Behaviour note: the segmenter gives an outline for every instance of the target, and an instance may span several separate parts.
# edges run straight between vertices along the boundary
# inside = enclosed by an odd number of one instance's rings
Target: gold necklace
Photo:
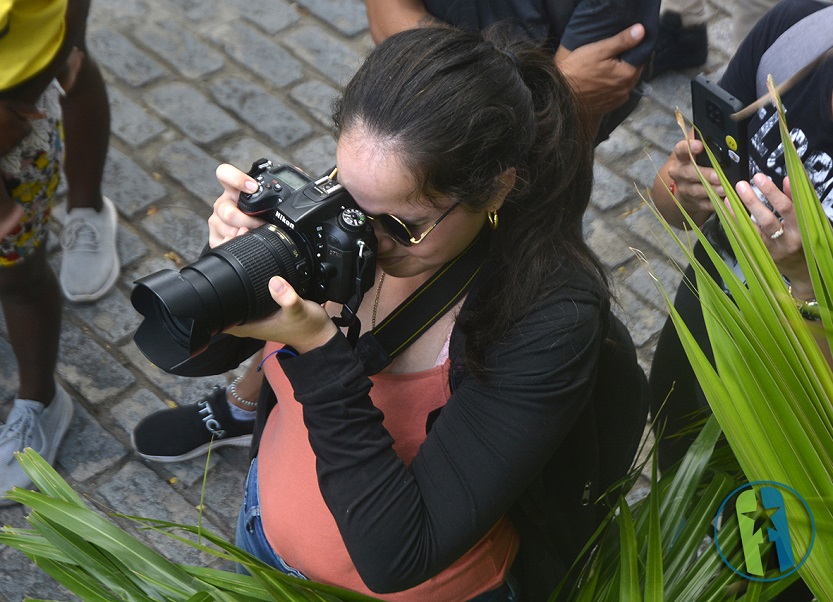
[[[377,286],[374,303],[372,309],[371,328],[375,328],[376,324],[378,306],[380,298],[381,289],[384,282],[386,273],[382,272]]]

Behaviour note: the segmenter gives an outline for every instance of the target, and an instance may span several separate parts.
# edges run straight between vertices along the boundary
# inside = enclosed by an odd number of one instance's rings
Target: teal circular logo
[[[800,568],[807,560],[815,542],[816,530],[814,519],[809,506],[802,496],[789,486],[773,481],[756,481],[740,486],[728,495],[721,505],[714,520],[714,541],[723,562],[737,574],[749,580],[769,582],[785,578]],[[803,554],[796,548],[795,536],[809,532],[809,541]],[[795,521],[796,512],[806,512],[807,522],[799,525],[791,524],[787,516],[788,507]],[[777,568],[771,567],[767,560],[774,554]],[[735,524],[732,515],[736,518],[737,529],[728,529],[727,525]],[[767,547],[771,550],[767,556],[764,552]],[[730,512],[724,517],[724,511]]]

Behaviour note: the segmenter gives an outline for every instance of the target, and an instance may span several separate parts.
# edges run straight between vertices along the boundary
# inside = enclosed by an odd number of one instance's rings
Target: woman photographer
[[[507,44],[486,34],[427,28],[396,34],[374,50],[347,87],[335,109],[338,179],[372,220],[379,243],[375,285],[357,311],[364,331],[373,327],[479,236],[488,236],[488,251],[473,287],[385,369],[369,378],[349,342],[329,317],[339,309],[302,299],[281,277],[270,280],[270,293],[282,309],[268,318],[233,328],[232,334],[266,340],[263,368],[268,381],[257,410],[267,419],[259,432],[238,529],[238,545],[287,572],[394,600],[507,600],[524,599],[545,599],[568,569],[599,522],[599,475],[606,467],[598,454],[596,384],[599,360],[609,336],[632,353],[631,341],[610,314],[607,275],[582,238],[582,220],[592,183],[592,139],[568,85],[545,52],[525,43]],[[212,247],[260,224],[236,209],[239,192],[255,190],[251,177],[225,164],[216,170],[224,190],[209,221]],[[637,416],[633,442],[637,441],[645,421]],[[628,366],[639,371],[632,354]]]

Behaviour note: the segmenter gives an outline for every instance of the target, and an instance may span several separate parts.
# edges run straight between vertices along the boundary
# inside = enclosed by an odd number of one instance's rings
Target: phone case
[[[733,185],[740,180],[748,180],[749,169],[747,120],[735,121],[730,116],[745,107],[742,103],[704,75],[700,74],[691,80],[692,108],[696,137],[702,140],[710,148],[727,177]],[[706,151],[697,156],[697,163],[703,166],[712,167]]]

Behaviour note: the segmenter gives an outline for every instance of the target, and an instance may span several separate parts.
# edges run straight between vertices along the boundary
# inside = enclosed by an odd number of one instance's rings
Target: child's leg
[[[49,404],[55,395],[54,375],[59,344],[62,302],[56,277],[46,259],[45,244],[41,244],[38,249],[21,263],[12,267],[0,268],[0,296],[10,341],[17,360],[19,372],[19,389],[17,397],[39,401],[45,405]]]
[[[54,381],[60,333],[62,301],[56,278],[46,259],[47,227],[60,177],[60,162],[63,149],[60,122],[59,87],[50,83],[35,103],[41,117],[31,120],[31,132],[0,159],[1,184],[11,198],[24,209],[19,225],[0,238],[0,297],[10,341],[18,363],[19,381],[18,395],[0,430],[0,495],[15,487],[29,488],[33,483],[14,460],[15,453],[30,446],[50,464],[54,461],[58,448],[70,425],[74,413],[71,397]],[[12,501],[0,497],[0,506],[9,505]]]
[[[101,185],[109,142],[110,128],[110,116],[108,100],[105,85],[101,73],[96,64],[89,55],[85,54],[81,62],[80,69],[72,87],[62,101],[66,153],[64,166],[68,187],[68,209],[89,208],[101,211],[102,207]]]
[[[65,143],[67,150],[64,161],[64,169],[68,186],[68,209],[89,208],[101,211],[102,207],[101,185],[110,135],[110,112],[105,83],[99,68],[86,49],[86,24],[89,0],[71,2],[67,18],[68,34],[73,40],[74,45],[83,52],[79,69],[61,102],[63,112]]]
[[[65,234],[61,239],[63,254],[61,266],[60,283],[65,299],[74,302],[88,302],[97,300],[109,292],[115,284],[120,270],[116,247],[117,215],[113,202],[103,197],[101,187],[110,134],[109,107],[103,79],[96,65],[88,55],[84,55],[75,81],[62,101],[66,150],[64,166],[67,182],[67,203],[68,217]]]
[[[120,268],[116,248],[117,216],[113,202],[103,197],[101,187],[110,135],[110,113],[105,83],[98,67],[86,51],[86,23],[89,0],[76,0],[70,3],[67,15],[67,38],[80,52],[71,52],[62,82],[66,84],[65,95],[61,100],[66,148],[64,168],[67,180],[67,199],[68,219],[65,232],[61,240],[63,252],[59,282],[66,299],[73,302],[88,302],[96,300],[108,293],[115,284]]]
[[[72,400],[65,390],[56,382],[54,377],[59,343],[62,301],[56,278],[46,259],[45,245],[41,244],[21,262],[0,269],[0,301],[4,310],[9,338],[18,363],[19,385],[18,393],[4,424],[0,428],[0,507],[15,503],[2,495],[15,487],[32,488],[32,482],[15,460],[15,453],[31,447],[49,464],[54,463],[59,447],[71,424],[74,412]]]
[[[24,215],[17,227],[0,239],[0,297],[11,344],[18,362],[20,378],[18,398],[49,404],[55,395],[54,374],[58,345],[62,303],[55,276],[46,259],[46,241],[51,212],[60,178],[60,163],[63,150],[60,121],[59,88],[51,83],[37,101],[35,107],[42,117],[31,121],[31,132],[8,153],[0,158],[0,169],[4,175],[1,184],[10,198],[24,208]]]

